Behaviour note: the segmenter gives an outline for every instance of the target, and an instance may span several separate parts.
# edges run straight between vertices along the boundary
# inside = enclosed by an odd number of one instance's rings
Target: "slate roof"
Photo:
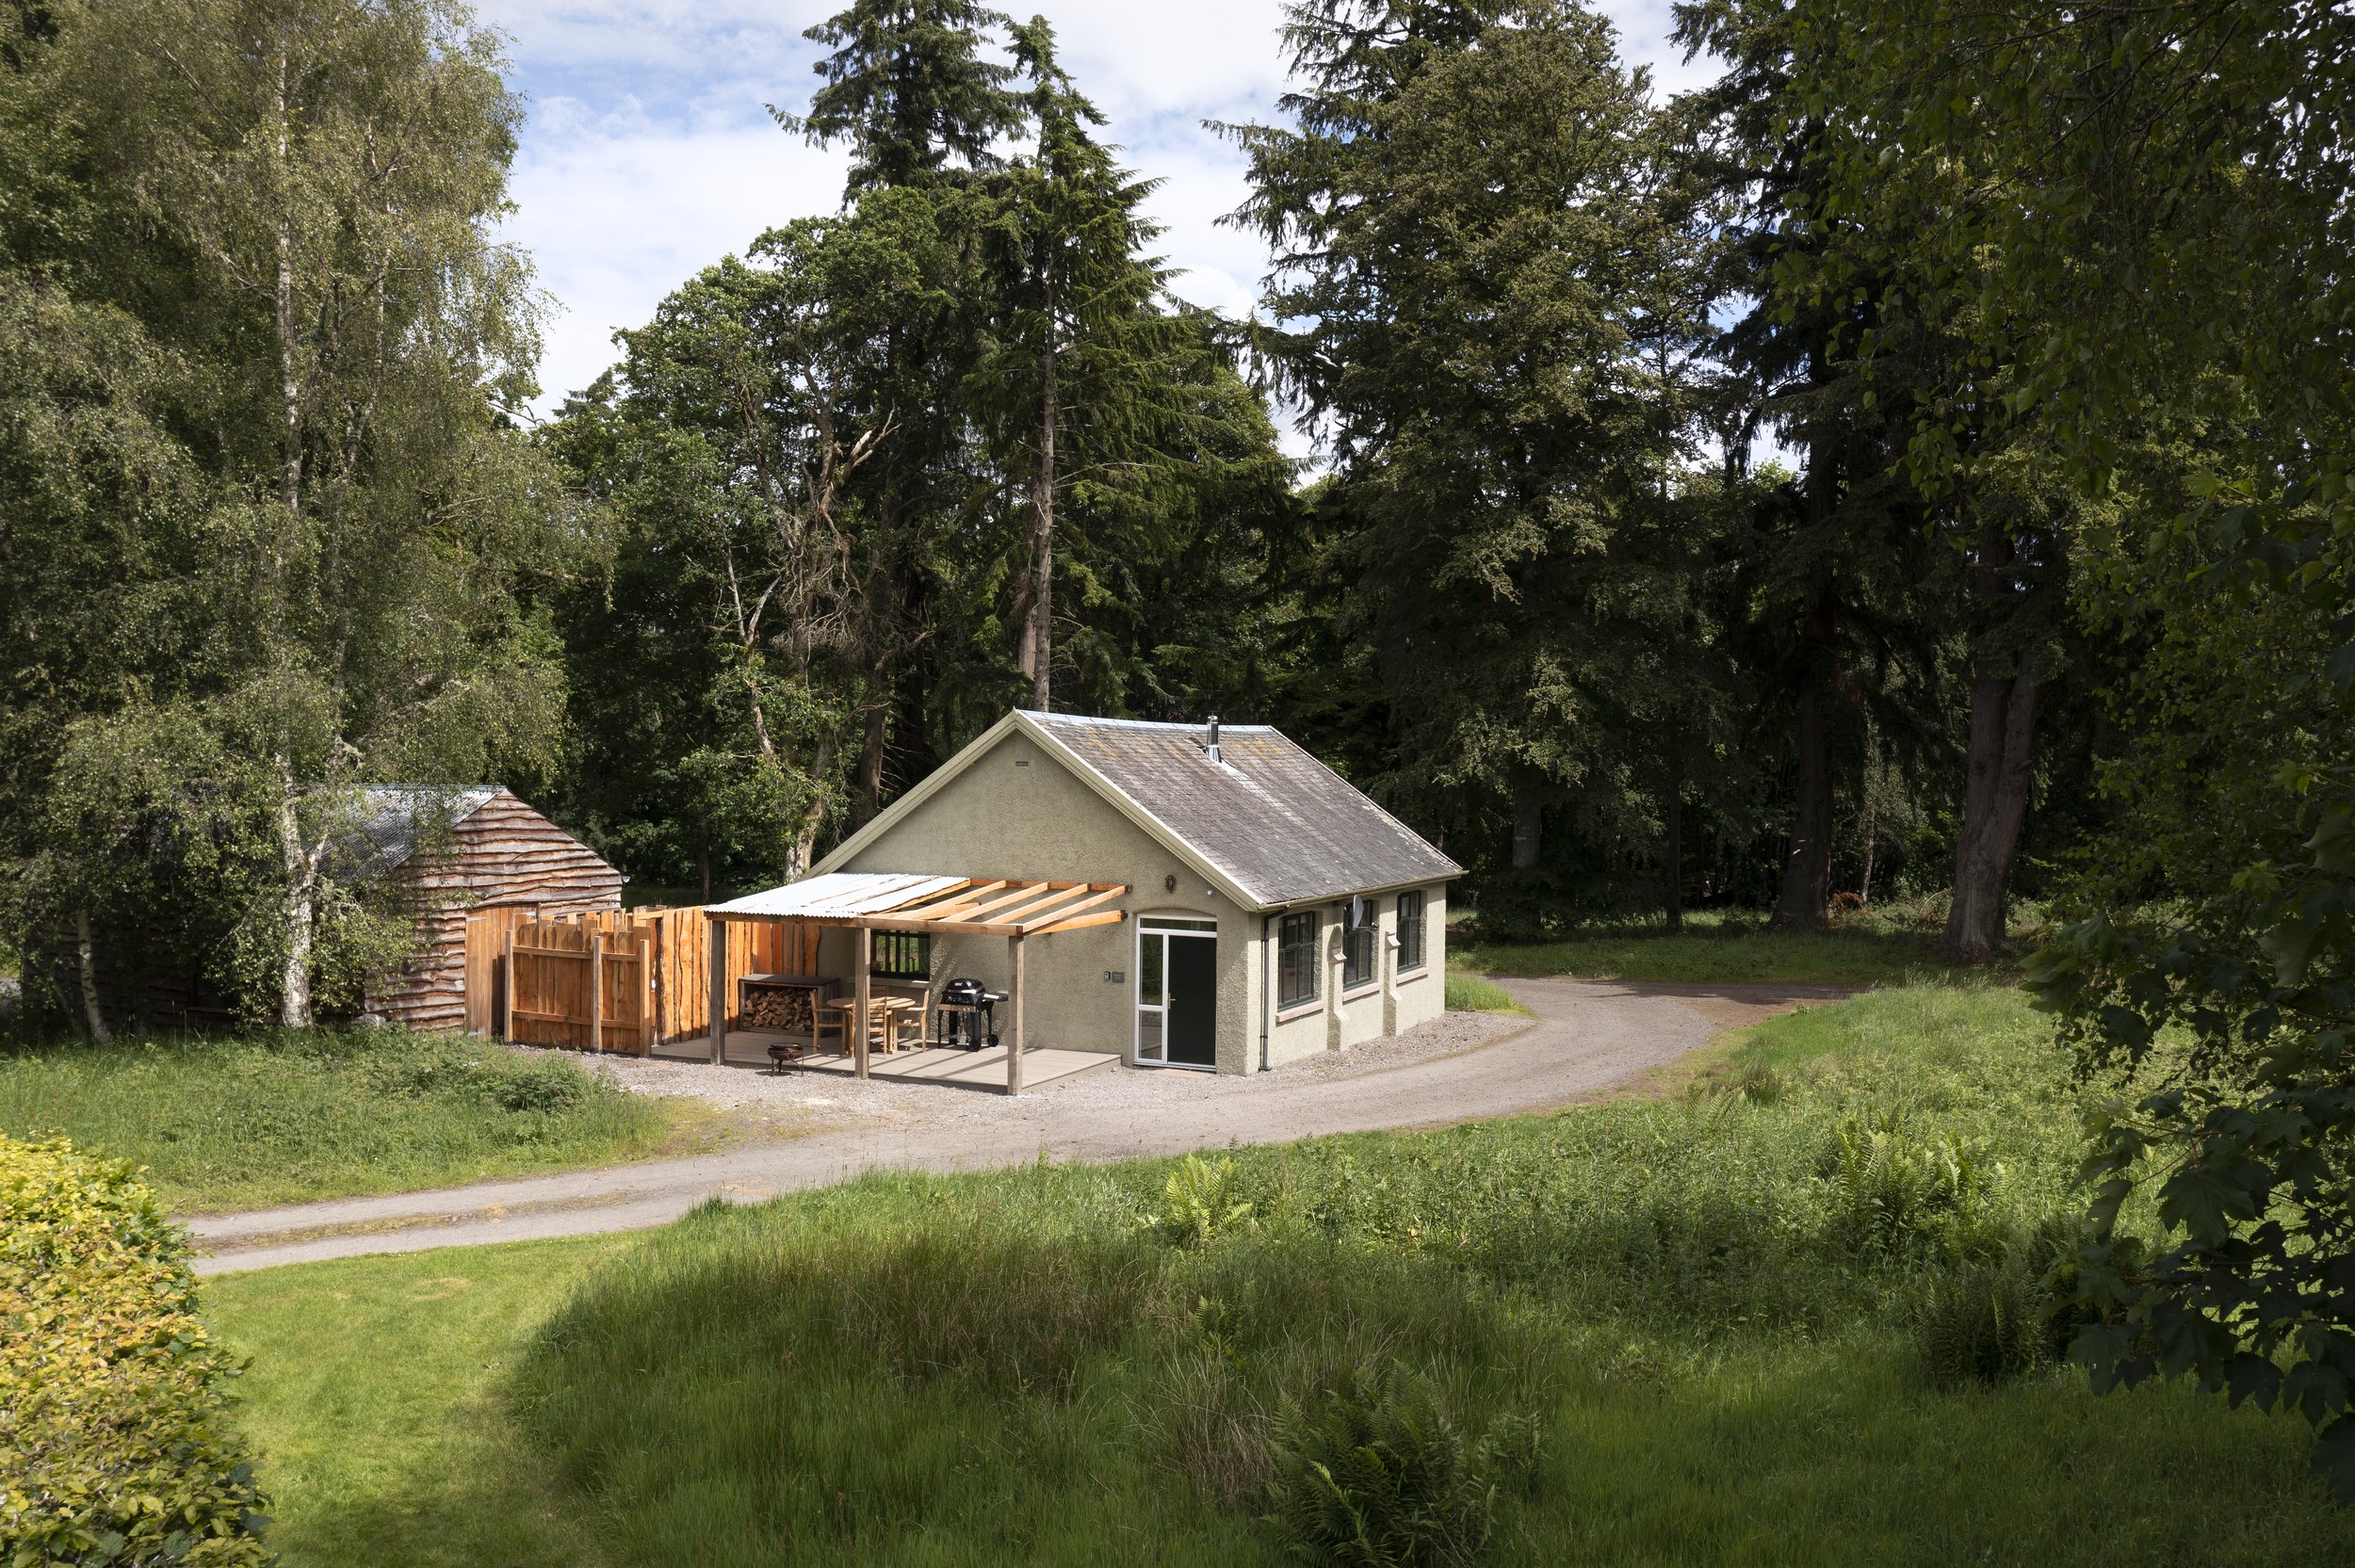
[[[1463,868],[1271,725],[1222,725],[1219,762],[1207,756],[1207,727],[1024,712],[1023,724],[1208,862],[1261,909],[1455,877]]]

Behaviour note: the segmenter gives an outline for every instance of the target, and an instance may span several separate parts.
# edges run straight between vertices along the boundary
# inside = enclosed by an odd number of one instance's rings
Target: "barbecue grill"
[[[999,1036],[994,1026],[994,1007],[1007,998],[1005,994],[988,991],[980,981],[966,977],[950,979],[941,988],[936,1007],[937,1018],[936,1039],[942,1046],[970,1050],[998,1045]]]

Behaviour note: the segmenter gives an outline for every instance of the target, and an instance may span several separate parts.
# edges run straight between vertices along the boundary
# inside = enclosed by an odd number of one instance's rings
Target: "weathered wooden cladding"
[[[419,1030],[468,1027],[469,924],[487,918],[509,929],[522,919],[620,910],[624,878],[621,872],[512,794],[501,788],[452,824],[446,846],[415,855],[396,870],[418,904],[418,947],[407,967],[370,994],[369,1010],[395,1023]],[[488,999],[474,1010],[487,1023]],[[478,930],[478,943],[490,933]]]

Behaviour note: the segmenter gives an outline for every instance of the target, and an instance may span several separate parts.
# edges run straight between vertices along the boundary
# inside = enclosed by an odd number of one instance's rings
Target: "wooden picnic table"
[[[869,1008],[882,1032],[881,1052],[890,1055],[898,1049],[901,1024],[909,1013],[919,1005],[908,998],[896,996],[870,996]],[[826,1001],[823,1006],[843,1014],[842,1032],[846,1052],[853,1050],[852,1031],[855,1026],[856,998],[838,998]]]

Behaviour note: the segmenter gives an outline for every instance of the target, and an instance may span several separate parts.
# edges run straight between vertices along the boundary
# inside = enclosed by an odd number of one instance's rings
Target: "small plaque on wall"
[[[1125,971],[1108,970],[1103,972],[1105,981],[1109,983],[1125,983]]]

